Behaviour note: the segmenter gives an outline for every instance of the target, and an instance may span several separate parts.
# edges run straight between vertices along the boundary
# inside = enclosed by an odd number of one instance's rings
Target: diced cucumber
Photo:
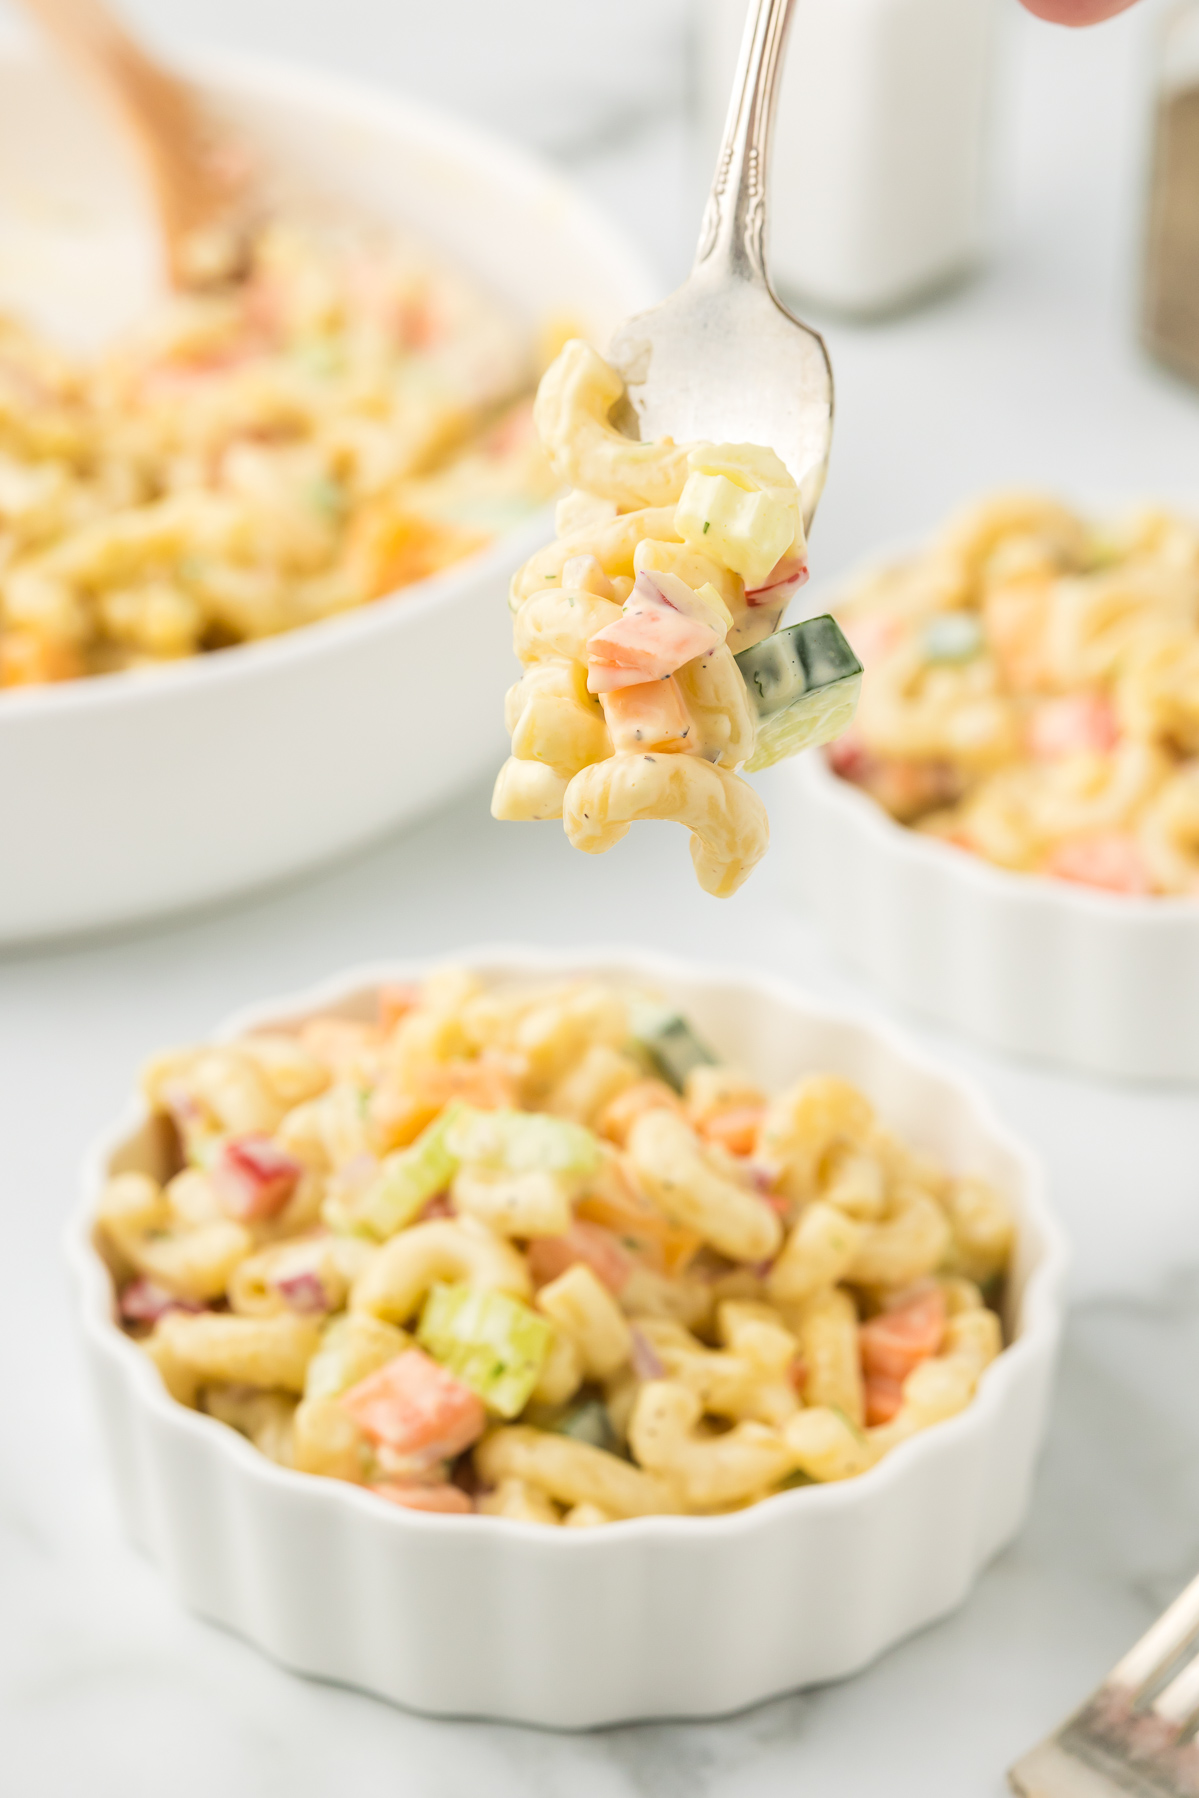
[[[433,1287],[424,1309],[417,1334],[419,1342],[428,1354],[476,1392],[490,1411],[511,1419],[522,1411],[534,1389],[552,1337],[551,1326],[521,1302],[500,1291],[479,1289],[466,1285],[437,1285]]]
[[[655,1073],[678,1092],[682,1092],[687,1074],[698,1065],[715,1065],[716,1059],[682,1015],[667,1006],[635,1005],[631,1008],[630,1020],[635,1047],[640,1049]]]
[[[517,1174],[536,1171],[565,1176],[584,1177],[597,1171],[602,1159],[597,1138],[585,1127],[549,1114],[519,1112],[511,1110],[482,1111],[462,1105],[458,1111],[448,1135],[449,1148],[459,1163]]]
[[[833,618],[827,615],[809,619],[778,632],[735,656],[757,715],[757,735],[754,753],[746,765],[748,771],[759,771],[816,744],[827,742],[842,732],[852,719],[860,690],[862,667]]]
[[[624,1452],[612,1425],[606,1406],[598,1398],[588,1398],[567,1409],[550,1427],[553,1431],[607,1452],[620,1455]]]
[[[389,1154],[381,1162],[377,1173],[352,1207],[350,1222],[385,1240],[410,1224],[429,1201],[450,1184],[459,1162],[448,1146],[448,1138],[463,1107],[453,1101],[409,1147]]]

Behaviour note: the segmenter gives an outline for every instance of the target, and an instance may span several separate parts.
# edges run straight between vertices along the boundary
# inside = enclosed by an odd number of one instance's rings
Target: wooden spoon
[[[150,188],[156,210],[169,278],[177,289],[192,289],[224,284],[239,277],[246,265],[251,217],[249,168],[245,158],[213,122],[194,90],[151,58],[99,0],[22,0],[29,14],[48,32],[64,54],[104,97],[131,141]]]

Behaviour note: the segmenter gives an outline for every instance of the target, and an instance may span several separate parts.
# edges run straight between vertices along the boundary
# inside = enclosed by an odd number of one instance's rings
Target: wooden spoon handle
[[[169,274],[175,286],[190,287],[229,277],[244,249],[235,214],[246,181],[191,88],[152,59],[99,0],[23,0],[26,10],[50,34],[65,55],[106,99],[131,141],[149,183],[157,212]]]

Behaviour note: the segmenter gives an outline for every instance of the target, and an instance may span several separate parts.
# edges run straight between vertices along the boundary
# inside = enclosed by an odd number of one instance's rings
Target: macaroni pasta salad
[[[841,729],[852,714],[858,668],[840,637],[825,643],[819,669],[772,636],[807,571],[804,529],[795,481],[772,449],[743,444],[697,445],[635,441],[617,431],[610,416],[626,397],[622,379],[586,342],[571,340],[541,380],[533,415],[549,461],[570,490],[557,509],[557,541],[531,558],[511,583],[515,650],[526,671],[507,696],[506,718],[513,749],[495,784],[492,815],[505,820],[562,819],[571,844],[589,853],[601,853],[622,838],[636,819],[672,819],[689,827],[695,872],[705,891],[731,896],[766,852],[769,829],[764,804],[735,770],[762,768]],[[779,653],[762,661],[753,651],[769,639]]]
[[[92,362],[70,359],[8,318],[0,318],[0,686],[21,686],[146,666],[285,631],[386,595],[472,554],[546,500],[555,487],[531,421],[532,359],[518,332],[465,282],[394,239],[279,220],[257,236],[247,279],[235,289],[171,300],[133,336]]]
[[[170,1150],[165,1183],[131,1170],[110,1176],[99,1205],[98,1237],[114,1276],[120,1320],[154,1362],[171,1396],[239,1431],[279,1465],[350,1482],[404,1508],[582,1528],[657,1513],[708,1515],[737,1510],[794,1485],[854,1478],[916,1433],[964,1409],[1003,1341],[995,1304],[1013,1244],[1013,1222],[1001,1197],[980,1178],[951,1172],[883,1127],[864,1094],[836,1075],[812,1071],[774,1094],[713,1056],[687,1023],[652,994],[594,980],[489,984],[450,968],[415,986],[383,986],[371,1021],[339,1014],[158,1057],[144,1072],[144,1093]]]
[[[866,578],[838,608],[838,616],[867,669],[855,728],[828,752],[833,770],[870,794],[898,820],[1003,866],[1132,895],[1199,895],[1199,526],[1160,509],[1097,527],[1048,497],[1012,493],[987,500],[953,518],[920,554]]]

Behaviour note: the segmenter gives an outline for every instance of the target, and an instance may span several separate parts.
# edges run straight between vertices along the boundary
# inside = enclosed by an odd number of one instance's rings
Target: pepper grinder
[[[1164,25],[1152,163],[1144,274],[1142,336],[1149,353],[1193,382],[1199,383],[1199,0],[1186,0],[1168,15]]]

